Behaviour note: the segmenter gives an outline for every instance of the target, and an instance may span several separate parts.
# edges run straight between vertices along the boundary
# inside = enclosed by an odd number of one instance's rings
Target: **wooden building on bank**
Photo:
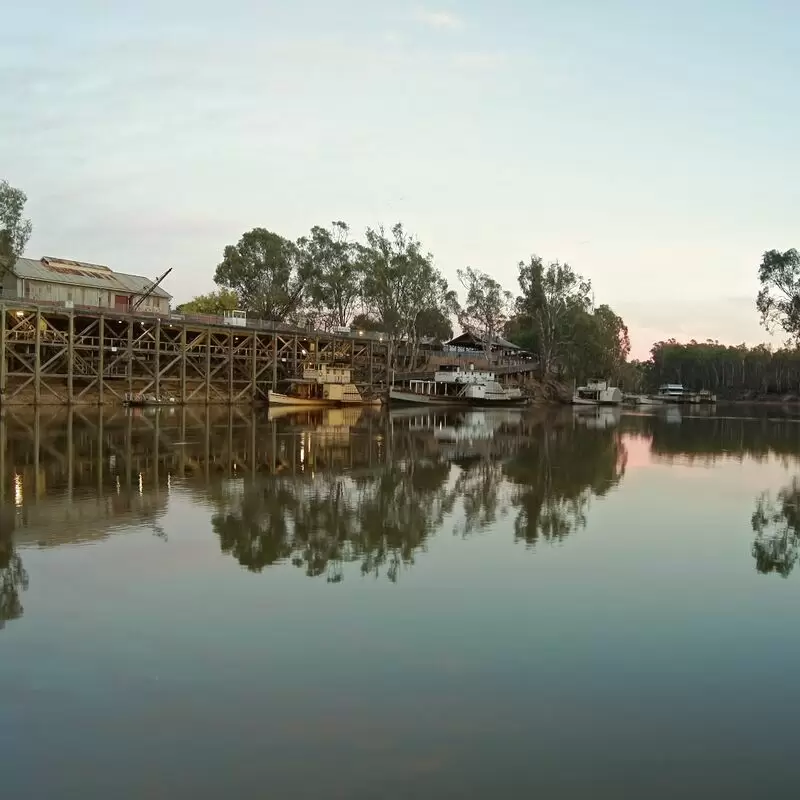
[[[79,306],[125,312],[150,291],[139,308],[141,312],[169,315],[171,296],[160,287],[153,288],[154,281],[147,278],[113,271],[107,266],[51,257],[44,257],[39,260],[18,258],[13,267],[0,277],[0,301],[20,300],[28,303],[49,304],[70,308]]]

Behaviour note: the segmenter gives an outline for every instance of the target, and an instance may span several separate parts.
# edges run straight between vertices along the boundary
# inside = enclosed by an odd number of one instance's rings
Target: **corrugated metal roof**
[[[112,271],[107,267],[62,259],[46,257],[41,260],[18,258],[12,272],[19,278],[78,286],[104,289],[131,294],[144,294],[153,283],[152,279]],[[170,298],[172,296],[159,287],[151,293],[156,296]]]

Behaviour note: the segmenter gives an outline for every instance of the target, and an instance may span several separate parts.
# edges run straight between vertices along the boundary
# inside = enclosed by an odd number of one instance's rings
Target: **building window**
[[[32,297],[32,288],[30,282],[26,282],[25,284],[24,295],[27,299]]]
[[[73,300],[73,292],[72,290],[68,290],[67,293],[67,301],[72,302]]]

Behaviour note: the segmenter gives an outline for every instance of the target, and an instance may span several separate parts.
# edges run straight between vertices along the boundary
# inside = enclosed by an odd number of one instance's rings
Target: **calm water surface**
[[[795,793],[800,700],[800,568],[800,420],[787,413],[722,409],[694,417],[670,408],[654,414],[509,412],[375,414],[351,410],[271,418],[226,410],[6,415],[0,426],[0,736],[3,798],[459,798],[524,797],[575,798],[773,797]]]

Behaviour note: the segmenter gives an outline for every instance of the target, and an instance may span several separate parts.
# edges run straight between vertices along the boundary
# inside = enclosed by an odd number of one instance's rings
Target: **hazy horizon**
[[[795,219],[800,202],[795,79],[800,69],[795,33],[800,29],[800,6],[787,1],[723,3],[588,2],[458,2],[377,4],[366,0],[226,3],[143,1],[136,5],[37,0],[7,10],[0,38],[1,100],[7,116],[0,128],[0,176],[26,191],[34,232],[25,255],[70,257],[152,277],[174,266],[166,287],[179,302],[213,288],[213,274],[224,247],[257,225],[296,240],[315,225],[343,219],[360,239],[365,228],[400,221],[423,242],[454,287],[457,269],[469,265],[485,270],[516,292],[516,264],[534,254],[567,262],[593,282],[596,302],[609,304],[628,323],[635,357],[644,357],[658,339],[717,339],[730,344],[778,341],[760,327],[755,306],[758,264],[763,250],[800,245]]]

